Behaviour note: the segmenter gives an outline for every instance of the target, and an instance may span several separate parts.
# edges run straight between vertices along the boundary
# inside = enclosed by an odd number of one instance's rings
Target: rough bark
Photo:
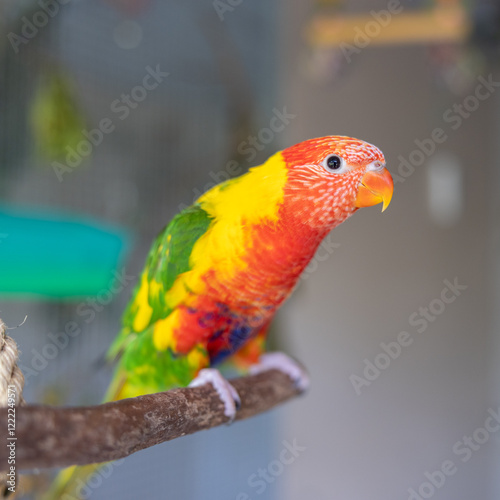
[[[222,402],[210,384],[195,388],[184,388],[88,407],[60,408],[30,405],[16,408],[16,468],[21,469],[42,468],[60,466],[78,465],[115,460],[160,443],[227,423]],[[242,403],[235,420],[241,420],[261,413],[299,394],[294,384],[288,376],[275,369],[256,375],[237,378],[231,382],[240,395]],[[7,443],[7,409],[0,409],[1,420],[0,433],[0,442]],[[6,464],[9,448],[0,445],[0,464]]]

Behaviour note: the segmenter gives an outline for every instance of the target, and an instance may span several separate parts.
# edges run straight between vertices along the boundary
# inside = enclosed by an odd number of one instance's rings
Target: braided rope
[[[5,407],[7,403],[8,386],[15,386],[15,399],[16,405],[24,404],[24,400],[22,396],[22,392],[24,385],[24,376],[17,364],[18,356],[18,350],[17,345],[13,339],[6,334],[6,326],[0,318],[0,406]]]
[[[9,395],[14,397],[16,406],[25,404],[22,392],[24,385],[24,376],[17,364],[18,356],[18,350],[17,345],[13,339],[6,334],[6,325],[0,318],[0,407],[6,407],[8,400],[8,387],[13,385],[16,391],[10,391]],[[6,498],[10,493],[7,486],[8,475],[6,471],[0,471],[0,497]]]

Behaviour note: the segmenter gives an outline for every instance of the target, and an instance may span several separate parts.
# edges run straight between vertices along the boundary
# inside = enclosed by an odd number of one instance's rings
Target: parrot
[[[109,349],[108,358],[118,360],[105,402],[181,387],[211,383],[223,401],[226,415],[233,420],[238,408],[239,398],[234,389],[215,367],[228,360],[251,373],[273,368],[281,370],[290,376],[300,390],[305,390],[309,383],[305,370],[293,359],[280,352],[265,352],[265,341],[270,324],[278,309],[294,290],[302,273],[327,234],[361,208],[381,204],[383,212],[392,200],[393,180],[387,168],[383,153],[373,144],[347,136],[328,136],[306,140],[278,152],[261,165],[252,168],[241,176],[224,181],[202,194],[194,204],[178,213],[156,238],[148,254],[145,266],[123,315],[122,328]],[[54,490],[60,494],[81,469],[86,469],[87,478],[96,465],[65,469],[56,480]]]

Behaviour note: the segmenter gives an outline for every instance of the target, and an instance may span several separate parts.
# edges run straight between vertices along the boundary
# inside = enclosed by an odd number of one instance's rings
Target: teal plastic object
[[[20,209],[0,206],[0,299],[48,298],[73,300],[82,297],[95,295],[110,288],[115,280],[118,267],[123,260],[128,247],[129,237],[124,230],[81,216],[49,211],[42,209]]]

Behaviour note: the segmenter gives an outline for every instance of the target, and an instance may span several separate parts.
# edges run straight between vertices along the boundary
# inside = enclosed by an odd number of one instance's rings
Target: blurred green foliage
[[[40,76],[30,111],[30,121],[35,147],[36,154],[42,159],[48,161],[65,160],[68,148],[75,148],[79,142],[86,138],[82,134],[86,124],[84,116],[77,102],[75,85],[69,76],[57,68]]]

